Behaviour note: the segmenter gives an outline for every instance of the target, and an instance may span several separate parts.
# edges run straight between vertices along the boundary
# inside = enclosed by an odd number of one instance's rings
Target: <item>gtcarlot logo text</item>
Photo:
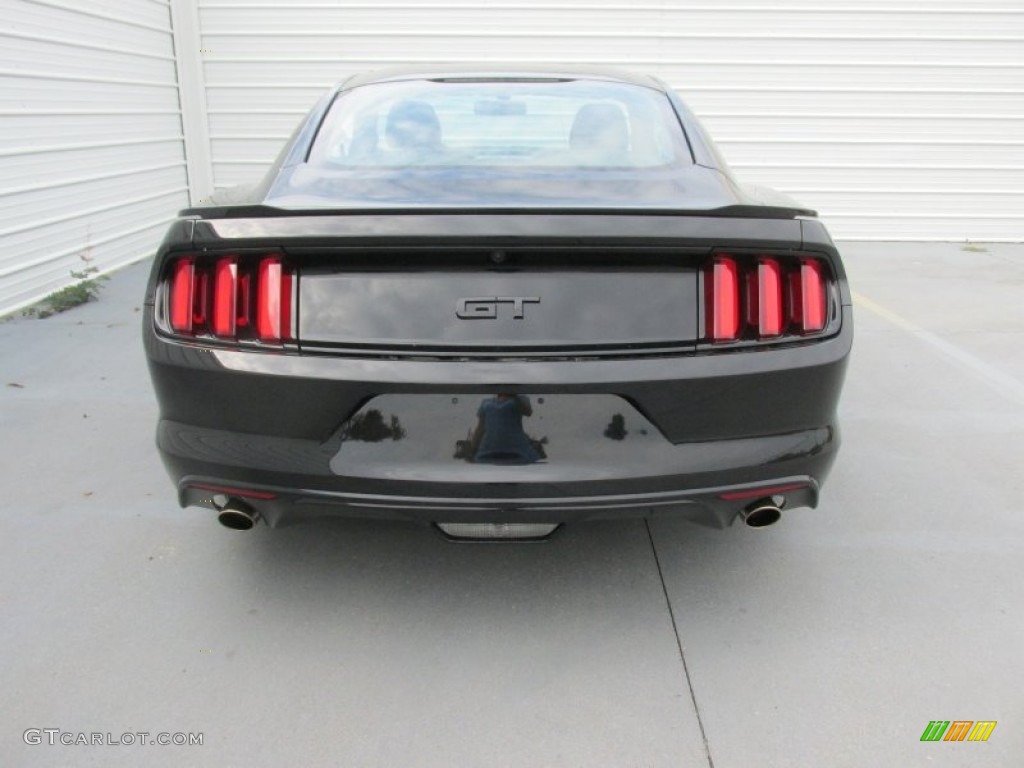
[[[204,733],[126,732],[116,735],[109,732],[70,732],[55,728],[29,728],[23,732],[23,741],[29,745],[41,745],[39,744],[74,746],[140,746],[155,745],[202,746]]]

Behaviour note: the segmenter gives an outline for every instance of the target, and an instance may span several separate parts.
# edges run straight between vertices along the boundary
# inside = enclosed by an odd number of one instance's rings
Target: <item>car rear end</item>
[[[600,71],[396,71],[352,78],[315,106],[261,183],[250,192],[182,213],[157,254],[146,299],[144,335],[160,409],[157,444],[183,504],[217,509],[224,524],[244,528],[261,518],[272,525],[335,514],[436,522],[450,536],[534,537],[564,522],[611,516],[673,515],[720,527],[742,517],[751,525],[771,524],[785,507],[814,506],[839,444],[835,414],[852,336],[849,297],[839,256],[814,213],[780,196],[743,188],[732,178],[706,133],[676,96],[651,78]]]
[[[224,523],[244,528],[260,517],[272,526],[331,515],[408,519],[439,524],[451,535],[542,536],[558,524],[602,517],[669,515],[720,527],[744,517],[753,525],[770,524],[783,508],[814,507],[839,445],[836,411],[852,337],[850,298],[838,253],[818,220],[765,209],[765,216],[562,212],[464,212],[288,213],[252,209],[188,216],[175,224],[157,255],[145,305],[144,336],[161,413],[156,442],[183,504],[219,510]]]

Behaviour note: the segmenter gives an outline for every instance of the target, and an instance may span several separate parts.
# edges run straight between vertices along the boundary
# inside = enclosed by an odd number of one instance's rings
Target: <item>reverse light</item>
[[[455,522],[453,523],[436,523],[437,526],[445,536],[452,540],[479,541],[527,540],[542,540],[548,537],[558,528],[560,524],[534,523],[473,523]]]

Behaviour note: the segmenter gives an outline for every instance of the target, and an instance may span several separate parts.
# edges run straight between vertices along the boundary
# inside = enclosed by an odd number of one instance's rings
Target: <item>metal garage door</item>
[[[71,271],[93,266],[106,271],[152,252],[174,212],[188,204],[187,181],[169,8],[166,1],[156,0],[111,3],[100,0],[6,0],[0,34],[0,244],[0,311],[11,311],[69,283]]]
[[[299,117],[323,90],[352,72],[393,63],[481,60],[592,62],[626,66],[660,76],[681,92],[707,124],[741,180],[780,187],[821,212],[838,238],[1024,240],[1024,9],[1018,0],[789,0],[779,3],[721,0],[716,2],[593,0],[497,0],[385,0],[336,3],[317,0],[277,3],[266,0],[199,0],[201,41],[215,183],[220,187],[256,178],[268,164]]]

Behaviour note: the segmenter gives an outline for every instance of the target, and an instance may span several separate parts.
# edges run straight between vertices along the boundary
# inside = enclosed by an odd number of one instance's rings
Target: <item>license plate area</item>
[[[339,448],[330,465],[337,475],[412,480],[472,480],[478,482],[500,482],[508,480],[568,479],[593,480],[649,472],[652,464],[660,464],[672,447],[664,437],[627,399],[611,394],[507,393],[394,394],[375,396],[338,429]]]

